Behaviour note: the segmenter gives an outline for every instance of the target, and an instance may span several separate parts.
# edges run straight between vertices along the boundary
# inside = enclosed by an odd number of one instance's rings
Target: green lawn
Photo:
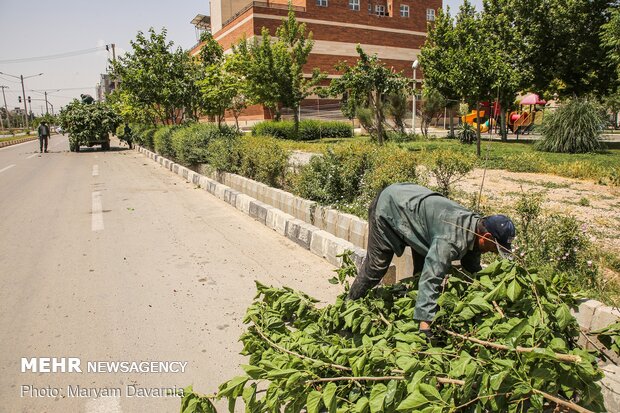
[[[515,172],[525,172],[548,173],[566,177],[595,180],[602,183],[620,185],[620,149],[610,149],[603,153],[577,154],[563,154],[540,152],[535,150],[533,144],[527,143],[488,141],[482,141],[482,155],[478,164],[479,168],[485,166],[494,169],[503,169]],[[465,145],[454,139],[436,138],[425,140],[394,144],[412,151],[420,156],[424,156],[424,151],[432,151],[442,149],[470,153],[475,153],[476,145]],[[369,142],[369,137],[357,137],[346,139],[326,139],[305,142],[287,141],[281,141],[287,149],[313,152],[320,152],[330,145],[346,142]]]
[[[21,135],[9,137],[6,137],[0,138],[0,142],[10,141],[25,138],[36,137],[36,135],[32,134],[30,135]]]

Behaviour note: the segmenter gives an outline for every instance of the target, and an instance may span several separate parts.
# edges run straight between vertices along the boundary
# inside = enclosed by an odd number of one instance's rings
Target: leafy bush
[[[285,181],[285,175],[288,165],[289,152],[282,147],[276,139],[268,137],[243,136],[239,145],[240,159],[240,164],[238,168],[239,173],[247,177],[275,187],[282,187]],[[230,151],[232,160],[234,161],[234,152]]]
[[[461,143],[468,144],[472,144],[476,141],[477,137],[477,133],[471,124],[465,123],[458,129],[457,136]]]
[[[473,170],[477,159],[471,154],[458,152],[447,150],[436,150],[425,155],[423,160],[428,169],[431,176],[435,178],[437,187],[437,191],[447,197],[449,196],[452,189],[453,184],[460,180]]]
[[[365,298],[353,301],[345,298],[349,287],[347,279],[357,273],[349,257],[345,259],[346,267],[342,268],[333,282],[344,284],[345,291],[331,305],[319,306],[317,299],[287,287],[277,288],[256,283],[258,294],[246,312],[244,323],[249,325],[241,338],[248,361],[243,374],[221,384],[216,395],[204,396],[187,389],[182,400],[182,410],[188,413],[216,411],[211,400],[227,398],[232,412],[237,399],[242,399],[244,411],[253,412],[430,412],[532,412],[576,410],[604,411],[601,387],[597,382],[604,376],[597,363],[598,352],[581,349],[577,343],[580,328],[568,309],[575,304],[572,295],[559,289],[555,282],[539,277],[535,269],[526,269],[513,262],[497,261],[472,277],[453,272],[448,278],[439,301],[440,310],[434,321],[434,338],[428,339],[418,332],[418,323],[412,319],[417,297],[416,284],[411,282],[373,288]]]
[[[157,130],[158,129],[154,127],[149,125],[139,125],[141,126],[131,127],[134,134],[134,138],[136,143],[150,150],[154,150],[154,138],[153,140],[154,135]]]
[[[386,134],[386,140],[389,142],[399,143],[410,142],[420,140],[423,138],[421,136],[413,133],[404,133],[393,131],[388,131]]]
[[[573,153],[581,153],[596,152],[603,149],[603,145],[600,140],[601,133],[606,121],[605,112],[599,105],[587,100],[574,99],[561,106],[556,112],[545,117],[542,127],[543,138],[536,145],[537,149],[548,152]]]
[[[353,136],[353,131],[351,126],[348,122],[332,121],[302,120],[299,125],[299,130],[297,140],[314,140],[324,138],[348,138]],[[252,134],[256,136],[270,136],[283,139],[295,139],[294,132],[294,122],[290,121],[282,121],[278,122],[270,121],[266,121],[256,124],[252,129]]]
[[[366,144],[348,144],[330,147],[320,156],[313,157],[308,164],[301,168],[294,184],[296,192],[302,197],[313,200],[323,204],[335,204],[343,202],[348,203],[352,202],[360,193],[363,176],[368,168],[374,147]]]
[[[418,161],[409,151],[389,146],[387,147],[381,147],[372,154],[370,160],[370,166],[364,175],[362,185],[362,200],[366,209],[370,203],[379,192],[391,184],[402,182],[406,182],[422,184],[426,184],[426,179],[420,176],[418,169]]]
[[[179,126],[174,125],[170,126],[165,126],[161,127],[155,132],[153,136],[154,146],[155,151],[163,156],[171,158],[176,158],[175,153],[172,142],[172,135],[175,129],[179,128]]]
[[[172,148],[178,161],[183,164],[190,166],[208,162],[208,146],[211,141],[219,137],[228,135],[229,136],[237,133],[232,127],[224,126],[219,128],[213,124],[204,124],[198,123],[186,127],[175,129],[172,133]]]
[[[208,163],[219,172],[238,173],[240,168],[242,155],[241,150],[241,137],[238,135],[227,135],[211,141],[208,146]]]

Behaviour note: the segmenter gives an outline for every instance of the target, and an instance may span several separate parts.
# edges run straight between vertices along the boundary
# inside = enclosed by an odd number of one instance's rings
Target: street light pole
[[[9,74],[8,73],[0,72],[0,74],[16,78],[16,79],[20,79],[22,88],[22,92],[24,107],[26,123],[26,128],[29,129],[28,112],[26,101],[25,89],[24,84],[24,79],[28,79],[29,78],[43,75],[43,73],[41,73],[34,75],[24,77],[23,75],[18,76]]]
[[[413,91],[412,124],[412,132],[415,136],[416,130],[415,122],[416,110],[416,102],[417,80],[417,69],[419,66],[419,60],[417,59],[413,62],[412,66],[413,70]]]
[[[4,101],[4,105],[6,113],[7,118],[8,128],[11,129],[10,118],[10,117],[6,100],[4,89],[9,87],[7,86],[0,86],[0,88],[2,88],[3,97]]]

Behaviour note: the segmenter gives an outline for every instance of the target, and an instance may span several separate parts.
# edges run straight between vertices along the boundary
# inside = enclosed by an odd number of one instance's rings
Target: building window
[[[375,14],[379,16],[386,16],[386,12],[385,7],[384,5],[375,5]]]
[[[320,7],[327,7],[328,5],[328,0],[316,0],[316,5]]]
[[[360,9],[360,0],[349,0],[349,9],[356,11],[359,11]]]
[[[403,17],[409,17],[409,6],[407,5],[402,5],[401,3],[400,8],[400,16]]]
[[[426,20],[429,21],[435,21],[435,9],[427,9],[426,14]]]

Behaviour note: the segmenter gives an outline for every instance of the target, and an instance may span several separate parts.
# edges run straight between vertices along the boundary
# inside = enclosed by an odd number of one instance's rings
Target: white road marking
[[[1,173],[17,165],[13,164],[11,165],[10,165],[2,169],[0,169],[0,173]]]
[[[102,211],[102,195],[100,191],[92,192],[92,210],[91,229],[93,232],[98,231],[102,231],[104,228],[103,216]]]
[[[31,155],[26,158],[26,159],[30,159],[38,155],[39,155],[39,153],[35,153]]]
[[[93,178],[94,177],[99,175],[99,166],[97,165],[93,165],[92,174]]]
[[[85,413],[122,413],[120,405],[120,397],[103,397],[95,399],[91,399],[86,402],[85,409]]]

